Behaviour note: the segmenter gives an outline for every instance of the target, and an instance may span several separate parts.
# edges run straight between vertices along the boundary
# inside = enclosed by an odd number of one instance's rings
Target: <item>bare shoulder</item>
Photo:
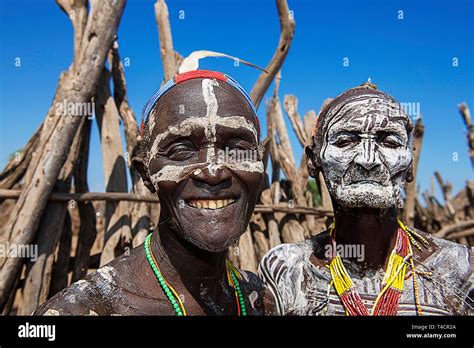
[[[274,274],[283,271],[283,272],[291,266],[307,259],[312,252],[311,244],[307,242],[293,243],[287,243],[276,246],[267,252],[262,259],[259,266],[259,272],[264,271],[270,272]]]
[[[128,255],[124,254],[80,280],[72,284],[54,296],[35,310],[34,315],[108,315],[119,314],[116,309],[122,307],[127,307],[127,295],[140,289],[136,285],[137,277],[133,275],[133,269],[137,269],[137,263],[140,259],[139,255],[141,248],[134,248]]]
[[[474,262],[472,248],[416,230],[419,234],[427,240],[430,246],[422,251],[414,250],[414,259],[416,268],[421,271],[428,272],[428,280],[432,281],[434,286],[441,286],[445,291],[446,306],[449,307],[453,314],[464,315],[473,315],[472,298],[474,298],[474,289],[473,284],[474,280],[473,273]],[[466,307],[466,303],[471,305]]]
[[[36,315],[105,315],[111,311],[111,305],[107,298],[102,291],[106,287],[112,288],[112,284],[105,279],[101,282],[98,278],[110,271],[107,265],[93,273],[69,286],[38,307],[33,314]]]
[[[286,243],[275,247],[265,254],[260,263],[259,268],[259,275],[266,279],[270,278],[276,282],[290,270],[293,274],[299,270],[301,265],[309,263],[316,259],[325,259],[325,246],[327,243],[328,233],[325,231],[303,242],[295,243]]]
[[[417,232],[429,242],[429,247],[422,252],[415,252],[415,261],[418,259],[421,266],[425,266],[430,267],[440,273],[454,280],[466,281],[472,276],[473,266],[473,259],[472,248],[464,245],[431,235],[422,231],[416,230]]]

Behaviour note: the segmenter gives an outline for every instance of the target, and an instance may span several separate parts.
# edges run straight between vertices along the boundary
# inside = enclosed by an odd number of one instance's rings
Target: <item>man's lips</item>
[[[212,210],[221,209],[226,207],[234,203],[238,199],[236,198],[227,198],[223,199],[191,199],[187,201],[187,204],[191,206],[192,207],[200,209],[208,209]]]
[[[351,185],[358,184],[356,185],[363,184],[370,184],[379,185],[383,185],[387,184],[378,180],[375,180],[365,179],[363,180],[353,180],[346,184]]]

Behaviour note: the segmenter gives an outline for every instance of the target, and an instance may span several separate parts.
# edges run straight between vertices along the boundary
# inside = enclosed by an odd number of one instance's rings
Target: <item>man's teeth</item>
[[[229,205],[235,201],[235,199],[229,198],[231,199],[215,200],[193,200],[189,201],[189,205],[190,205],[197,208],[204,209],[214,209],[212,210],[219,209],[225,207]]]

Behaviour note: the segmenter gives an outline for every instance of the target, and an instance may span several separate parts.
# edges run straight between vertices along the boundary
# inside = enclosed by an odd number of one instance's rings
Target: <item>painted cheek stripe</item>
[[[262,173],[264,172],[264,166],[262,161],[253,162],[249,161],[243,161],[241,162],[229,163],[223,162],[211,163],[207,162],[181,166],[175,165],[169,165],[164,167],[158,172],[150,176],[150,180],[155,188],[158,188],[158,182],[167,181],[179,182],[195,173],[196,170],[208,169],[211,175],[215,175],[217,170],[225,167],[232,171],[236,171]]]
[[[193,174],[197,175],[201,171],[199,170],[207,169],[211,175],[215,175],[218,169],[227,168],[232,171],[253,172],[260,173],[264,173],[264,166],[262,161],[249,161],[231,162],[229,163],[223,160],[218,156],[216,154],[214,145],[208,146],[206,157],[206,162],[202,162],[188,165],[169,165],[165,166],[158,172],[150,176],[150,179],[154,187],[158,190],[158,182],[167,181],[179,182],[192,175]]]

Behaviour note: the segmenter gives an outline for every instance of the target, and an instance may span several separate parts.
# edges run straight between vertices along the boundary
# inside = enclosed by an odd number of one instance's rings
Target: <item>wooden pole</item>
[[[130,171],[132,183],[132,191],[137,194],[142,195],[151,195],[151,193],[146,187],[138,172],[133,165],[131,160],[134,154],[140,140],[141,140],[135,115],[128,101],[124,67],[121,61],[118,49],[118,44],[116,40],[109,56],[112,69],[112,74],[114,85],[114,98],[119,110],[122,121],[123,119],[127,151],[126,159]],[[142,201],[138,201],[131,205],[130,214],[133,239],[133,246],[137,246],[143,242],[149,232],[151,222],[150,217],[149,205]]]
[[[154,6],[156,22],[158,27],[159,40],[160,48],[160,54],[163,66],[164,80],[167,81],[173,77],[177,70],[177,66],[175,56],[175,52],[173,48],[173,43],[169,19],[169,14],[167,5],[164,0],[157,0]]]
[[[75,193],[62,193],[56,192],[51,194],[49,201],[66,202],[73,200],[77,202],[102,201],[120,201],[143,202],[159,204],[159,197],[138,195],[132,193],[110,192],[97,192]],[[288,205],[256,204],[254,212],[259,213],[267,213],[276,212],[296,214],[308,214],[318,216],[333,216],[332,210],[328,210],[316,207],[312,208],[305,206],[301,206],[295,205],[289,208]],[[22,190],[6,190],[0,189],[0,198],[9,199],[18,199],[21,195]]]
[[[67,153],[79,125],[81,117],[75,116],[61,116],[56,104],[60,101],[55,99],[50,109],[54,109],[52,125],[46,128],[48,131],[38,149],[36,158],[31,164],[31,179],[27,183],[7,224],[12,236],[11,243],[18,245],[29,244],[33,241],[42,215],[61,168],[66,160]],[[69,103],[76,105],[88,102],[93,95],[109,49],[117,30],[125,2],[124,0],[90,0],[90,11],[82,42],[76,69],[67,71],[62,78],[55,95],[63,97]],[[0,310],[2,310],[12,289],[18,269],[22,266],[23,262],[21,258],[8,257],[0,259]]]
[[[250,94],[251,99],[257,109],[262,99],[274,78],[281,68],[288,52],[293,38],[295,27],[295,22],[292,14],[290,11],[286,0],[276,0],[276,3],[279,16],[280,26],[280,36],[278,45],[271,60],[265,69],[265,72],[262,72],[255,83]]]
[[[38,245],[38,259],[30,262],[27,271],[23,292],[23,299],[20,308],[19,315],[30,315],[36,307],[47,300],[49,292],[52,269],[53,269],[54,253],[63,231],[64,222],[67,214],[67,204],[56,202],[49,202],[42,217],[35,240],[34,244]],[[70,150],[67,161],[62,168],[55,186],[56,191],[69,192],[71,188],[71,183],[75,165],[80,153],[80,145],[83,134],[83,130],[85,118],[82,118],[80,127],[77,132]]]
[[[458,106],[462,117],[467,129],[468,133],[467,137],[469,149],[469,155],[471,160],[471,164],[474,169],[474,126],[472,122],[472,118],[470,112],[470,111],[466,103],[462,103]]]
[[[121,201],[119,200],[135,202],[160,203],[158,197],[143,195],[138,195],[133,193],[119,192],[96,192],[74,193],[65,193],[53,192],[48,199],[49,201],[66,202],[73,200],[77,202],[102,201]],[[22,190],[10,190],[0,189],[0,199],[17,199],[21,196]]]
[[[104,68],[97,90],[95,100],[96,113],[95,113],[101,139],[101,145],[104,167],[105,183],[107,192],[128,192],[127,183],[126,167],[122,145],[122,138],[120,128],[120,117],[115,101],[110,92],[110,74],[108,70]],[[101,266],[107,264],[124,251],[126,247],[132,246],[132,237],[130,223],[129,205],[127,201],[107,201],[105,212],[106,227],[104,239],[104,248],[101,257]]]
[[[28,142],[23,150],[17,154],[9,161],[0,175],[0,188],[5,189],[10,189],[22,179],[33,157],[33,153],[38,145],[42,126],[42,124],[35,132]]]

